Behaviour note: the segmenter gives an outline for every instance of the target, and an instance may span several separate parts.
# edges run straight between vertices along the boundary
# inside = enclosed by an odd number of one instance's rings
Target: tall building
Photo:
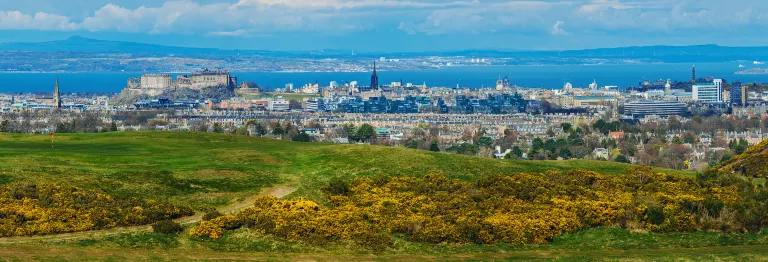
[[[370,86],[371,90],[378,90],[379,88],[379,79],[377,74],[376,65],[375,61],[374,60],[373,68],[373,72],[371,78],[371,84]]]
[[[741,82],[737,81],[732,83],[730,91],[730,105],[733,105],[742,106],[746,105],[748,97],[747,90],[747,86],[743,86]]]
[[[692,83],[695,83],[696,81],[696,74],[695,65],[693,65],[692,70]]]
[[[62,105],[60,90],[59,85],[59,81],[57,76],[53,95],[53,108],[56,109],[60,109]]]
[[[693,84],[692,96],[694,101],[706,103],[718,103],[722,102],[722,89],[717,86],[714,82],[701,82]]]

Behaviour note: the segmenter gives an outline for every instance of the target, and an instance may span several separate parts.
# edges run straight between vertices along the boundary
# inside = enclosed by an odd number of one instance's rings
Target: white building
[[[719,103],[723,101],[722,96],[722,89],[718,85],[714,83],[694,83],[692,93],[694,101],[708,103]]]
[[[275,100],[269,101],[268,109],[271,111],[290,111],[289,102],[285,100],[282,96],[278,96]]]

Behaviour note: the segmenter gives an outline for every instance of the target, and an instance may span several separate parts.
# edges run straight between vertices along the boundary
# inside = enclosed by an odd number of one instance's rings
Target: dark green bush
[[[171,220],[162,220],[152,225],[153,232],[157,233],[168,234],[176,234],[182,232],[183,230],[182,226],[178,223]]]

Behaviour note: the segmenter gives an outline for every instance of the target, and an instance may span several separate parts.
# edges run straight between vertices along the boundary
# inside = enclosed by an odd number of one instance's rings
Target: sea
[[[426,83],[429,87],[467,87],[472,88],[493,87],[498,79],[508,77],[511,84],[526,88],[536,88],[559,89],[567,82],[572,83],[574,87],[586,87],[594,81],[600,86],[617,86],[624,88],[635,86],[645,80],[671,79],[681,81],[690,81],[692,64],[672,63],[652,64],[569,65],[536,65],[449,67],[431,70],[403,71],[379,71],[379,84],[388,84],[394,82],[412,83],[418,85]],[[61,90],[66,93],[75,92],[117,93],[126,86],[127,78],[138,77],[144,72],[101,72],[97,73],[0,73],[0,93],[22,93],[51,92],[58,76]],[[319,83],[325,87],[332,81],[342,84],[346,82],[357,81],[362,85],[370,83],[370,72],[231,72],[240,81],[254,82],[268,90],[283,87],[290,82],[297,88],[309,83]],[[735,72],[757,67],[750,62],[720,62],[695,64],[697,77],[711,76],[732,82],[738,80],[744,82],[768,82],[768,75],[736,75]]]

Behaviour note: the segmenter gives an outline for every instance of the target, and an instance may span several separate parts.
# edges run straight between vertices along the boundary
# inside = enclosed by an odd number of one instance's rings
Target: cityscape
[[[590,159],[649,165],[677,169],[703,170],[727,160],[745,149],[741,144],[754,145],[766,138],[764,124],[768,98],[768,84],[733,82],[711,76],[697,76],[695,65],[691,69],[691,79],[644,81],[636,87],[600,86],[597,81],[585,87],[575,87],[568,82],[560,89],[525,88],[512,85],[508,77],[499,77],[495,87],[479,88],[452,88],[400,82],[380,83],[376,62],[372,62],[370,82],[308,83],[301,86],[291,83],[271,91],[263,90],[254,82],[238,78],[227,71],[206,69],[185,74],[145,74],[138,78],[126,78],[126,85],[120,94],[91,96],[66,93],[66,86],[56,82],[51,94],[3,94],[0,98],[3,131],[23,133],[105,132],[111,130],[166,130],[234,133],[280,139],[348,144],[361,143],[468,154],[480,157],[549,160]],[[355,136],[356,130],[364,125],[373,127],[374,132],[363,138]],[[647,146],[659,151],[647,151]]]
[[[77,1],[33,0],[0,2],[0,261],[768,261],[768,44],[768,1],[584,0],[97,0]]]

